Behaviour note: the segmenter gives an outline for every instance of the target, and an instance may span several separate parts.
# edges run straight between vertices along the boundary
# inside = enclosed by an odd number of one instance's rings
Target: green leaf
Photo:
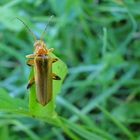
[[[36,97],[35,85],[34,85],[30,88],[29,103],[29,107],[30,113],[34,116],[38,117],[49,118],[51,119],[56,117],[57,115],[55,111],[55,98],[57,94],[60,90],[62,83],[67,72],[67,67],[64,62],[62,62],[58,57],[56,57],[60,60],[58,61],[57,62],[53,64],[53,72],[59,76],[60,78],[61,76],[61,80],[54,80],[53,83],[53,97],[52,99],[47,105],[43,106],[37,102]],[[33,68],[32,67],[29,78],[31,78],[34,74]],[[50,56],[55,58],[56,56],[54,54],[50,54]]]
[[[7,139],[8,140],[9,138],[8,130],[8,126],[6,125],[2,127],[0,127],[0,139],[6,140]]]

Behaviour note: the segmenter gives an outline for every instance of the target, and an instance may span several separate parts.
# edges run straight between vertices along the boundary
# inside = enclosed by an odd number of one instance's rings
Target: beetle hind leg
[[[61,78],[55,74],[53,72],[52,75],[52,79],[55,80],[61,80]]]
[[[35,81],[33,76],[29,81],[27,85],[27,89],[29,89],[34,83]]]

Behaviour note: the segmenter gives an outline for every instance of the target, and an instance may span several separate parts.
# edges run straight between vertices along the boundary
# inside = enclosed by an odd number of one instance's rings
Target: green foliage
[[[24,113],[23,114],[27,112],[28,111],[27,106],[23,100],[17,98],[17,99],[14,98],[9,96],[7,92],[3,89],[1,87],[0,92],[0,100],[1,104],[0,105],[0,109],[3,111],[13,112],[18,113],[22,113],[20,114]]]
[[[139,65],[140,53],[140,40],[139,26],[140,22],[139,9],[140,2],[135,0],[73,0],[47,0],[49,1],[41,0],[16,0],[12,1],[8,0],[1,0],[0,3],[0,66],[0,139],[7,140],[15,140],[19,139],[28,140],[52,140],[50,139],[61,140],[69,139],[76,140],[130,140],[140,140],[140,117],[139,108],[140,90],[139,86],[140,82],[140,69]],[[54,54],[63,61],[61,61],[54,64],[53,71],[58,74],[64,77],[67,71],[65,65],[66,64],[69,70],[66,78],[62,85],[62,81],[54,83],[54,99],[44,108],[36,102],[34,88],[33,86],[29,94],[26,88],[30,70],[26,63],[25,55],[29,54],[33,52],[33,37],[26,29],[22,23],[15,19],[16,16],[23,20],[39,38],[46,24],[52,14],[53,16],[48,26],[47,32],[44,38],[48,48],[55,48]],[[57,69],[58,64],[62,70]]]

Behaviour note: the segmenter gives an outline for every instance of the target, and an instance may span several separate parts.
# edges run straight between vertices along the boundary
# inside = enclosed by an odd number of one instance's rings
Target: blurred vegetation
[[[140,22],[140,13],[139,9],[140,1],[136,0],[63,0],[11,0],[1,0],[0,3],[0,110],[0,140],[16,140],[20,139],[27,140],[69,140],[67,139],[84,140],[140,140],[140,94],[140,69],[139,65],[140,57],[140,32],[139,28]],[[39,38],[51,15],[54,15],[50,22],[44,39],[48,47],[56,48],[54,53],[66,63],[69,68],[69,72],[60,92],[56,100],[56,112],[61,116],[63,129],[55,125],[42,120],[22,115],[22,108],[27,108],[28,104],[28,92],[26,89],[30,68],[25,64],[25,55],[32,53],[33,49],[33,40],[32,36],[26,29],[15,17],[18,17],[24,21]],[[15,109],[17,105],[21,111],[17,113]]]

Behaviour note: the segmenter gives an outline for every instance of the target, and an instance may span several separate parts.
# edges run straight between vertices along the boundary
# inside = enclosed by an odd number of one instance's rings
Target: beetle
[[[47,48],[45,43],[42,38],[45,32],[46,28],[45,29],[41,36],[39,40],[38,41],[36,37],[34,34],[30,29],[21,19],[17,18],[19,20],[23,23],[32,34],[34,38],[34,53],[32,54],[26,55],[26,58],[30,59],[26,61],[27,65],[32,66],[34,71],[33,77],[30,78],[28,83],[27,88],[28,89],[34,84],[35,84],[36,96],[37,101],[43,106],[47,105],[51,100],[52,99],[53,89],[53,80],[61,80],[61,78],[54,73],[52,73],[52,67],[53,63],[57,62],[58,60],[58,58],[52,58],[49,54],[55,49],[51,48],[49,49]]]

